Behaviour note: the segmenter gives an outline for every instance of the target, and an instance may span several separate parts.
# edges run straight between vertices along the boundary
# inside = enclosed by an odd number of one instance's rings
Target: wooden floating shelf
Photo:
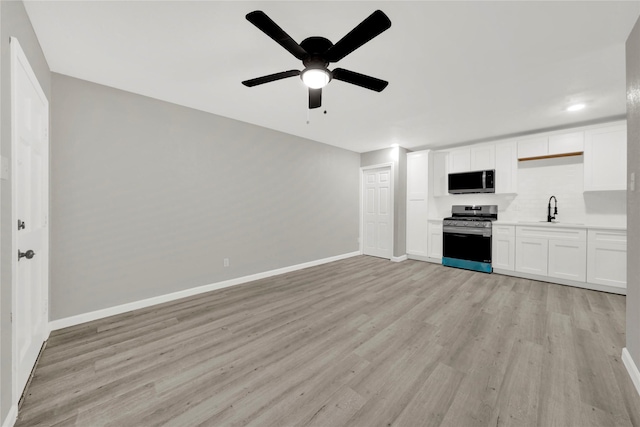
[[[575,156],[583,155],[584,151],[580,151],[578,152],[574,152],[558,154],[539,156],[524,158],[519,158],[518,161],[529,161],[546,159],[557,158]]]

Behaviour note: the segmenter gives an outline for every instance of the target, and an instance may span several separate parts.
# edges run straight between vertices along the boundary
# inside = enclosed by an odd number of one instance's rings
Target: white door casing
[[[394,207],[393,196],[393,170],[391,166],[362,168],[362,249],[363,254],[391,259],[393,255],[393,211]]]
[[[48,101],[16,38],[11,38],[10,44],[11,56],[11,109],[12,131],[11,149],[12,211],[13,230],[12,237],[12,295],[13,403],[17,405],[41,348],[48,335],[48,262],[49,230],[48,222],[49,206],[49,106]],[[19,252],[26,253],[29,249],[35,253],[31,258],[25,257],[19,258]]]

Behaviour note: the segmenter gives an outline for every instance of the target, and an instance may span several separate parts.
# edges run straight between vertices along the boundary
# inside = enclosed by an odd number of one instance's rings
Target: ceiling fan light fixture
[[[306,68],[301,74],[301,78],[306,86],[312,89],[320,89],[324,87],[328,84],[331,79],[330,73],[327,69],[321,68]]]

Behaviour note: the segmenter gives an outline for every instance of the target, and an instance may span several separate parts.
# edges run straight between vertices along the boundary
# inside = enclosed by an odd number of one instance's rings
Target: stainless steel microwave
[[[495,193],[495,170],[485,170],[479,171],[457,173],[450,173],[448,176],[448,193],[453,194],[482,193]]]

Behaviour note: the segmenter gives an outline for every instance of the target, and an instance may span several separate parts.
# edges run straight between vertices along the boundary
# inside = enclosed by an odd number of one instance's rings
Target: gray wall
[[[628,240],[627,269],[626,328],[627,349],[634,360],[636,366],[640,367],[640,265],[638,261],[640,257],[640,18],[636,23],[626,43],[627,106],[628,164],[628,174],[635,173],[636,181],[635,191],[628,191],[627,210],[627,218]]]
[[[10,86],[10,48],[9,43],[10,37],[16,37],[25,53],[47,98],[51,101],[50,93],[51,83],[50,71],[23,5],[21,1],[0,1],[0,91],[2,95],[0,103],[0,152],[3,157],[11,158],[11,118],[10,111],[11,107]],[[4,420],[9,410],[12,399],[11,392],[11,330],[10,315],[12,294],[11,293],[11,257],[5,254],[12,254],[11,245],[11,234],[13,230],[13,223],[11,219],[11,181],[2,179],[0,193],[0,221],[0,233],[1,237],[0,250],[2,254],[0,269],[0,328],[1,332],[0,359],[0,422]]]
[[[53,110],[51,165],[51,320],[58,319],[221,281],[356,251],[359,230],[358,177],[359,154],[346,150],[54,73],[52,78]],[[223,258],[230,258],[230,268],[223,267]]]
[[[398,149],[388,148],[360,154],[360,166],[363,167],[387,163],[394,163],[394,240],[393,255],[397,257],[406,255],[406,200],[407,160],[406,158],[407,150],[401,147],[396,148]]]

